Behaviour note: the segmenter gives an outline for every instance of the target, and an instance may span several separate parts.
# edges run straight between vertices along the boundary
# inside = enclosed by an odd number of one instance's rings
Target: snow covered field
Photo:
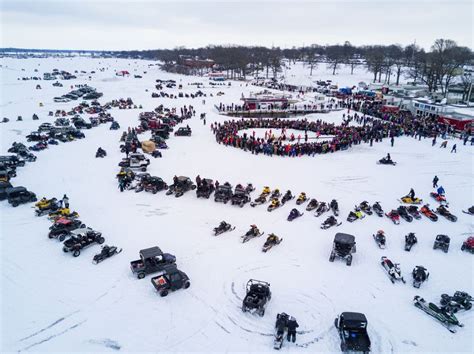
[[[62,252],[60,242],[46,238],[50,222],[44,217],[36,217],[30,204],[12,208],[5,201],[0,204],[1,290],[2,313],[1,334],[1,352],[158,352],[263,352],[272,350],[275,316],[283,311],[296,317],[300,325],[296,345],[285,342],[282,352],[338,352],[340,340],[333,319],[344,310],[366,313],[373,353],[420,353],[473,352],[474,330],[473,311],[458,313],[458,319],[466,325],[453,334],[411,304],[415,294],[437,303],[441,294],[462,290],[473,294],[473,256],[460,250],[461,242],[473,233],[472,217],[461,212],[473,204],[473,147],[458,142],[458,154],[431,146],[431,140],[396,139],[394,148],[388,140],[370,147],[363,144],[342,152],[313,157],[286,158],[257,155],[217,144],[209,128],[211,123],[227,118],[217,114],[213,105],[237,103],[242,94],[256,89],[234,81],[231,86],[205,87],[204,93],[225,92],[225,96],[188,99],[151,98],[156,79],[173,79],[183,84],[183,92],[194,93],[198,88],[186,84],[208,80],[165,73],[145,61],[106,59],[72,58],[53,59],[1,60],[0,118],[9,117],[11,122],[1,125],[1,154],[5,153],[13,141],[21,141],[42,122],[53,122],[47,111],[72,108],[78,102],[54,103],[52,98],[69,92],[69,85],[86,83],[105,93],[100,102],[130,97],[144,109],[110,110],[123,129],[112,131],[105,125],[85,131],[86,139],[52,147],[38,154],[38,160],[19,169],[13,185],[24,185],[40,197],[69,196],[72,209],[78,211],[83,222],[103,233],[107,243],[124,248],[122,253],[98,265],[91,264],[92,256],[101,249],[97,246],[86,249],[78,259]],[[322,230],[318,227],[327,215],[316,218],[309,212],[290,223],[285,220],[295,201],[271,213],[263,206],[238,208],[197,198],[191,191],[180,198],[158,194],[126,192],[120,194],[115,177],[120,159],[119,139],[124,128],[137,125],[139,111],[152,111],[159,103],[169,108],[192,104],[197,116],[184,122],[192,127],[193,137],[171,137],[161,159],[153,159],[148,172],[170,182],[175,175],[208,177],[233,184],[252,182],[257,189],[251,196],[256,198],[264,185],[298,194],[303,191],[320,201],[339,200],[341,227]],[[418,195],[435,206],[436,202],[429,197],[432,177],[436,174],[446,190],[451,210],[460,219],[454,224],[442,217],[436,224],[425,218],[396,226],[388,219],[373,215],[350,224],[345,219],[350,210],[363,200],[380,201],[385,211],[398,207],[398,199],[413,187]],[[191,287],[161,298],[150,283],[151,275],[140,281],[130,273],[129,262],[138,258],[138,251],[155,245],[177,257],[177,265],[191,278]],[[269,281],[273,295],[263,318],[240,311],[246,283],[251,278]],[[356,236],[357,250],[351,268],[340,261],[328,262],[335,232],[346,232]],[[52,87],[52,81],[18,81],[17,77],[41,75],[53,69],[88,72],[71,81],[64,81],[64,88]],[[264,236],[241,245],[239,238],[254,222],[266,234],[273,232],[285,240],[267,253],[261,253]],[[392,284],[379,263],[384,255],[399,263],[407,284]],[[415,265],[423,265],[430,271],[430,279],[417,290],[411,286],[411,271]],[[451,247],[448,254],[431,248],[437,233],[451,236]],[[213,238],[211,231],[223,219],[237,227],[233,232]],[[386,230],[387,250],[378,249],[371,235],[380,229]],[[419,240],[410,253],[403,251],[404,235],[414,231]],[[313,115],[308,118],[341,122],[343,111]],[[389,151],[397,166],[381,166],[374,163]],[[106,159],[94,159],[98,146],[108,151]],[[132,76],[123,78],[115,77],[114,70],[129,70]],[[370,80],[370,74],[363,74],[346,85]],[[204,111],[207,115],[207,126],[197,117]],[[40,121],[30,120],[33,113],[39,114]],[[18,115],[23,115],[24,122],[15,122]],[[143,75],[142,79],[133,78],[133,74]],[[43,90],[34,90],[39,82]]]

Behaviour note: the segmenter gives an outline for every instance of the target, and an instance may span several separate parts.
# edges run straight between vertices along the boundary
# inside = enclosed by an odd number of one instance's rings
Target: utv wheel
[[[146,172],[147,168],[145,167],[141,168],[142,173],[143,172]]]
[[[461,247],[461,249],[463,252],[466,248],[467,247],[463,244]]]
[[[81,228],[86,228],[86,225],[85,224],[81,224],[80,227]]]
[[[64,234],[62,234],[58,237],[59,241],[63,242],[65,239],[66,235]]]
[[[76,257],[78,257],[80,254],[81,253],[80,250],[74,250],[73,252],[73,256]]]
[[[52,239],[54,237],[50,234],[48,234],[48,238]]]
[[[331,254],[329,258],[330,263],[331,262],[334,262],[335,258],[335,255]]]
[[[164,289],[166,290],[163,290],[159,293],[161,297],[164,297],[168,295],[168,290]]]
[[[351,266],[352,261],[352,257],[349,257],[346,262],[347,267],[348,266]]]
[[[156,194],[157,192],[157,190],[153,190],[152,193],[152,194]]]
[[[265,309],[261,309],[259,312],[259,316],[262,317],[263,317],[265,313]]]
[[[194,190],[196,189],[196,185],[192,185],[191,189]]]
[[[190,282],[188,281],[187,280],[184,284],[183,288],[186,289],[188,289],[190,286]]]
[[[63,252],[67,253],[68,251],[69,250],[65,247],[63,247]]]
[[[343,343],[341,343],[341,350],[342,352],[346,352],[347,350],[347,348],[345,344]]]
[[[145,277],[145,273],[141,272],[142,273],[138,273],[137,277],[139,278],[137,279],[143,279]]]
[[[245,306],[242,307],[242,312],[245,312],[243,313],[247,312],[247,308],[246,310]]]
[[[99,244],[103,244],[105,242],[105,238],[104,237],[100,237],[98,241]]]
[[[16,203],[12,203],[13,208],[14,207],[16,207],[20,204]]]

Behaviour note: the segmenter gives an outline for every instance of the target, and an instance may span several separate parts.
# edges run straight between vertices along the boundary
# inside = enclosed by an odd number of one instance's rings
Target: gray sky
[[[415,42],[427,50],[436,38],[454,39],[459,44],[473,48],[473,0],[467,0],[303,0],[242,0],[238,1],[144,0],[0,0],[0,47],[115,50],[173,48],[178,46],[195,47],[211,44],[235,44],[289,47],[313,44],[331,44],[342,43],[347,40],[356,45],[398,43],[404,45]]]

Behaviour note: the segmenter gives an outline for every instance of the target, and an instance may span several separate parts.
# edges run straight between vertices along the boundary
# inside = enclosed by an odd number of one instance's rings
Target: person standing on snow
[[[434,176],[432,183],[433,181],[433,188],[434,188],[438,187],[438,183],[439,179],[436,174],[435,177]]]
[[[62,199],[62,203],[63,202],[65,208],[69,208],[69,199],[65,193]]]
[[[451,150],[451,153],[454,153],[452,152],[456,153],[457,151],[456,150],[457,146],[458,145],[454,144]]]
[[[300,327],[296,320],[292,315],[288,320],[287,325],[288,330],[287,335],[287,340],[290,341],[290,338],[293,343],[296,341],[296,328]]]

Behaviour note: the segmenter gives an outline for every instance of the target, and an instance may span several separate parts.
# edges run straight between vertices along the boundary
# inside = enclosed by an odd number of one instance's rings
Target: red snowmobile
[[[461,247],[462,252],[463,251],[467,251],[471,253],[474,253],[474,237],[470,236],[472,237],[470,237],[464,241]]]
[[[439,194],[435,192],[431,192],[430,194],[437,202],[442,203],[447,203],[447,202],[446,198],[444,194]]]
[[[435,222],[438,220],[438,216],[434,213],[434,211],[429,208],[429,204],[427,204],[422,207],[421,206],[420,212],[427,217],[432,221]]]
[[[400,216],[397,210],[393,210],[388,213],[385,214],[388,218],[392,220],[393,223],[397,225],[400,224]]]

